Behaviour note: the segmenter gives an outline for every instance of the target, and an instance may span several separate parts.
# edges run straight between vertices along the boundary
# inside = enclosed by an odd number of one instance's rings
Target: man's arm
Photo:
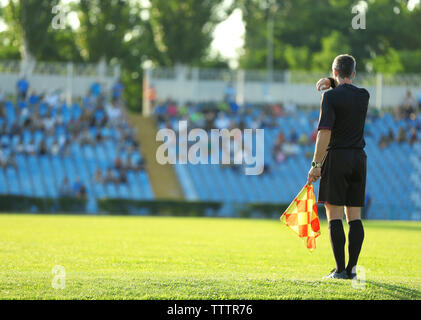
[[[329,144],[331,136],[331,130],[324,129],[320,129],[318,132],[315,146],[315,150],[313,158],[313,162],[319,163],[323,163],[322,162],[326,154],[327,148]],[[312,167],[309,172],[308,175],[308,182],[315,182],[320,178],[321,174],[321,168],[319,167]]]
[[[314,151],[313,161],[316,162],[321,163],[323,160],[325,156],[327,148],[329,144],[331,136],[331,130],[322,129],[318,131],[315,147],[315,153]]]
[[[330,78],[322,78],[316,83],[316,87],[318,91],[325,90],[331,88],[331,82]],[[338,84],[337,80],[332,78],[334,81],[335,87],[339,85]]]

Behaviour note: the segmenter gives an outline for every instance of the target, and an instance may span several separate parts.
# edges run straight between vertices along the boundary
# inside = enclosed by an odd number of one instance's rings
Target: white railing
[[[208,101],[222,100],[227,83],[232,83],[236,90],[237,102],[279,102],[284,103],[292,101],[302,105],[318,105],[320,101],[320,93],[315,90],[315,84],[318,79],[328,76],[329,72],[285,71],[275,71],[269,74],[266,70],[240,70],[218,69],[204,69],[178,65],[173,68],[161,68],[145,69],[144,76],[145,93],[151,86],[155,88],[158,102],[169,98],[174,99],[181,103],[188,101]],[[366,87],[371,96],[370,105],[378,108],[387,107],[396,107],[401,104],[404,99],[407,90],[411,91],[415,99],[421,91],[421,74],[402,74],[392,75],[376,73],[363,73],[358,73],[354,82],[357,86]],[[144,113],[149,115],[151,107],[148,101],[144,99]]]
[[[95,81],[99,81],[104,85],[105,89],[110,89],[113,84],[120,75],[120,69],[119,65],[107,65],[104,60],[96,64],[64,62],[20,61],[14,61],[0,60],[0,91],[6,94],[15,94],[17,80],[24,75],[28,79],[30,86],[30,91],[43,92],[47,92],[59,89],[65,93],[67,102],[71,103],[72,97],[85,95],[91,84]]]

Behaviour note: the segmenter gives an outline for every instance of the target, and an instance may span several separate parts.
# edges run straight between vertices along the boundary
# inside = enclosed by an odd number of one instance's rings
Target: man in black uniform
[[[336,267],[326,278],[349,279],[356,276],[355,269],[364,238],[364,231],[361,219],[361,209],[364,205],[366,178],[366,155],[363,149],[365,145],[363,134],[369,99],[369,94],[367,90],[352,85],[352,80],[355,76],[356,61],[351,55],[339,55],[334,60],[332,66],[333,78],[323,78],[317,84],[317,89],[321,90],[333,87],[322,96],[317,138],[312,166],[308,174],[308,182],[314,182],[321,178],[319,189],[318,202],[324,203],[328,220],[331,245],[336,263]],[[349,226],[348,241],[348,248],[349,258],[347,266],[345,266],[345,235],[342,223],[344,209]]]

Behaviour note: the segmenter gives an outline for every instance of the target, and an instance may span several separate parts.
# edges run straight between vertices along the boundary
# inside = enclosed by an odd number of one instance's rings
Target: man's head
[[[355,77],[356,71],[356,62],[355,58],[350,55],[346,54],[342,54],[342,55],[337,56],[334,60],[332,64],[332,71],[335,78],[347,79],[345,78],[347,78],[351,80]]]

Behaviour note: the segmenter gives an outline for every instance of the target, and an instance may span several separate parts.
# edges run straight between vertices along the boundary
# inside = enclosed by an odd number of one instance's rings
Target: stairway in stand
[[[128,113],[128,118],[131,126],[136,128],[142,151],[142,154],[146,161],[146,168],[154,193],[156,199],[184,199],[184,195],[173,166],[169,164],[161,165],[156,161],[156,150],[162,142],[156,141],[156,136],[157,128],[154,117],[145,117],[140,114],[132,113]]]

